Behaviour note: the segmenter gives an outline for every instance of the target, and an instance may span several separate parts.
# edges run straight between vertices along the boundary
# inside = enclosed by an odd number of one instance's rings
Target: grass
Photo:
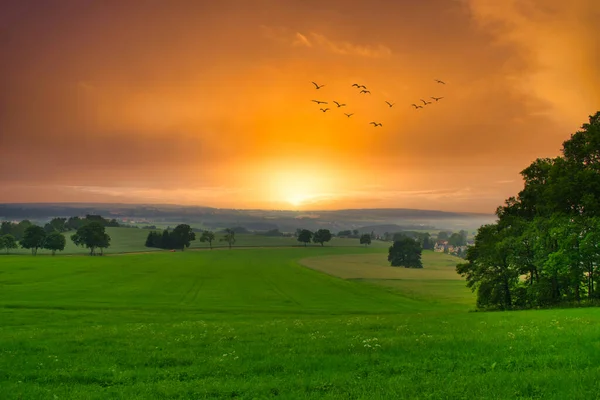
[[[433,303],[458,304],[472,307],[475,302],[475,295],[467,288],[463,279],[455,271],[456,264],[463,261],[461,259],[451,255],[430,251],[422,251],[423,269],[412,269],[391,267],[387,259],[387,253],[354,254],[334,255],[315,257],[309,257],[299,261],[302,265],[325,273],[334,276],[350,280],[358,280],[369,283],[381,285],[395,290],[404,296]]]
[[[110,227],[105,229],[111,238],[111,246],[105,252],[105,254],[157,251],[163,251],[160,249],[144,247],[149,230],[145,229],[127,228],[118,228]],[[236,242],[233,247],[305,247],[293,237],[273,237],[251,234],[236,234]],[[65,250],[57,254],[73,255],[74,254],[85,254],[89,252],[88,249],[75,246],[70,238],[74,231],[64,233],[67,239],[67,244]],[[325,247],[340,246],[361,247],[358,239],[337,238],[333,237],[331,241],[325,244]],[[190,249],[209,249],[208,243],[203,243],[199,241],[200,234],[196,233],[197,239],[191,243]],[[213,243],[213,248],[228,248],[227,243],[219,241],[223,235],[217,234],[217,238]],[[10,251],[11,254],[24,255],[30,255],[32,251],[20,248]],[[371,247],[387,248],[391,245],[389,242],[373,241]],[[37,255],[48,255],[52,252],[40,248]],[[310,243],[307,247],[322,247],[318,244]],[[0,256],[5,255],[3,251],[0,251]]]
[[[29,257],[9,256],[0,258],[0,399],[187,399],[216,398],[261,399],[593,399],[600,389],[600,348],[597,337],[600,326],[600,310],[591,308],[500,313],[467,313],[467,305],[431,299],[448,294],[443,285],[461,282],[442,278],[450,261],[429,254],[423,272],[431,268],[431,282],[437,282],[438,291],[429,296],[411,295],[397,288],[334,277],[299,265],[298,260],[338,264],[361,258],[367,270],[385,256],[385,249],[349,247],[315,247],[118,255],[103,257]],[[403,281],[417,283],[428,280],[413,277]]]

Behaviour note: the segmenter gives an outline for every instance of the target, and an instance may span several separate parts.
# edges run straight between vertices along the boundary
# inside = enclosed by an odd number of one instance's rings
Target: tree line
[[[90,255],[95,255],[98,248],[101,256],[104,250],[110,246],[111,237],[105,232],[106,226],[115,226],[116,220],[108,220],[98,215],[87,215],[83,218],[78,217],[64,218],[54,218],[42,227],[25,220],[16,223],[5,221],[0,225],[0,248],[5,250],[8,255],[11,250],[19,247],[31,250],[32,255],[36,255],[39,249],[50,250],[53,256],[58,251],[63,251],[66,245],[66,238],[63,233],[72,230],[76,232],[69,237],[75,245],[90,249]]]
[[[525,185],[517,195],[509,198],[496,210],[497,222],[479,227],[475,238],[474,245],[467,250],[466,261],[456,266],[457,272],[466,278],[467,286],[477,293],[477,307],[484,309],[513,309],[556,306],[567,304],[597,304],[600,294],[598,287],[600,263],[600,112],[598,112],[563,144],[561,155],[554,158],[538,158],[521,172]]]
[[[193,228],[186,224],[181,224],[172,229],[168,228],[162,231],[152,231],[148,234],[145,245],[146,247],[173,250],[177,249],[182,250],[190,247],[192,241],[196,240],[196,235]],[[223,237],[219,240],[227,243],[230,249],[235,244],[236,238],[235,239],[236,229],[228,228],[223,231]],[[198,241],[209,244],[210,249],[213,249],[212,244],[216,239],[215,233],[211,231],[203,230]]]

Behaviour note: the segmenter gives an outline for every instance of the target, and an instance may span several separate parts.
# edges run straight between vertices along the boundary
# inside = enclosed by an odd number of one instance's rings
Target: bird
[[[330,109],[328,108],[324,108],[326,109],[320,108],[321,111],[326,112],[328,110]]]
[[[317,83],[313,82],[311,82],[315,85],[316,89],[320,89],[321,87],[325,86],[324,84],[319,86]]]
[[[334,101],[332,102],[336,104],[338,108],[341,107],[346,106],[346,104],[341,104],[336,101]]]
[[[359,88],[362,86],[356,83],[355,83],[351,85],[353,86],[351,87],[355,87]]]
[[[413,104],[411,105],[414,106],[417,110],[418,108],[422,108],[424,107],[419,105]]]
[[[391,103],[387,101],[384,101],[389,105],[387,106],[391,107],[396,103]]]
[[[445,98],[443,97],[430,97],[437,102],[438,101],[441,99]]]
[[[419,99],[425,104],[423,105],[431,104],[431,102],[428,102],[422,99]]]
[[[359,85],[358,88],[366,89],[368,88],[364,85]]]
[[[352,116],[353,115],[355,114],[353,113],[349,113],[351,114],[345,113],[344,113],[348,118]]]
[[[446,83],[438,79],[434,79],[435,82],[436,80],[436,82],[441,84],[445,84]]]
[[[327,102],[315,100],[311,100],[311,101],[316,103],[319,104],[328,104]]]
[[[371,122],[369,123],[374,125],[374,127],[381,126],[383,125],[380,123],[375,122]]]
[[[367,90],[361,90],[360,93],[364,93],[367,94],[365,93],[371,94],[371,92]]]

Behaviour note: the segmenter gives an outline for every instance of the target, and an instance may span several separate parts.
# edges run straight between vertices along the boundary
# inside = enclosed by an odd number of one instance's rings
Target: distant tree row
[[[54,232],[63,233],[70,231],[75,231],[84,225],[90,222],[96,222],[105,227],[117,227],[122,226],[114,219],[108,220],[99,215],[91,215],[89,214],[84,217],[72,217],[68,218],[58,217],[51,220],[43,226],[44,231],[49,234]],[[30,220],[23,220],[17,223],[7,221],[3,221],[0,225],[0,236],[7,235],[11,235],[18,241],[24,238],[25,231],[27,228],[34,225]]]
[[[185,248],[189,248],[191,241],[196,240],[196,235],[188,224],[181,224],[176,226],[173,230],[166,229],[161,232],[156,231],[152,231],[148,234],[145,245],[147,247],[167,249],[179,249],[183,251]]]
[[[11,250],[16,249],[20,245],[22,248],[31,250],[32,255],[37,255],[39,249],[45,249],[51,251],[53,256],[58,251],[64,251],[66,244],[66,239],[63,233],[56,230],[48,230],[40,226],[32,224],[28,224],[19,240],[11,234],[4,234],[0,236],[0,248],[4,249],[8,255]],[[71,238],[75,245],[85,247],[90,249],[90,255],[96,255],[95,250],[100,248],[100,255],[102,255],[104,249],[109,247],[111,238],[105,231],[105,226],[96,220],[92,219],[86,221],[76,231]]]
[[[524,179],[524,187],[516,197],[510,197],[496,212],[498,219],[496,223],[484,225],[478,229],[473,246],[467,249],[466,262],[458,265],[457,270],[467,281],[467,286],[477,293],[477,306],[486,309],[507,309],[556,306],[563,304],[597,304],[600,298],[600,198],[600,112],[597,113],[563,144],[561,156],[536,160],[520,173]]]
[[[315,232],[305,229],[299,229],[297,233],[297,241],[304,243],[305,246],[312,241],[315,243],[319,243],[322,247],[325,242],[329,242],[332,238],[331,232],[327,229],[320,229]]]

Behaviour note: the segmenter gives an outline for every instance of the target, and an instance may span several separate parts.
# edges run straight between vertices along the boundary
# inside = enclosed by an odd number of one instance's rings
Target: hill
[[[89,214],[96,214],[137,225],[150,224],[163,227],[186,223],[208,229],[216,230],[240,225],[250,230],[267,230],[276,228],[284,232],[294,232],[298,227],[313,230],[324,228],[335,232],[348,229],[357,229],[364,226],[387,224],[396,224],[413,229],[470,229],[495,220],[495,215],[448,212],[432,210],[392,209],[362,209],[314,211],[266,210],[242,210],[170,205],[87,204],[72,204],[68,203],[50,204],[0,204],[0,219],[13,220],[28,219],[45,222],[52,217],[65,217]]]

